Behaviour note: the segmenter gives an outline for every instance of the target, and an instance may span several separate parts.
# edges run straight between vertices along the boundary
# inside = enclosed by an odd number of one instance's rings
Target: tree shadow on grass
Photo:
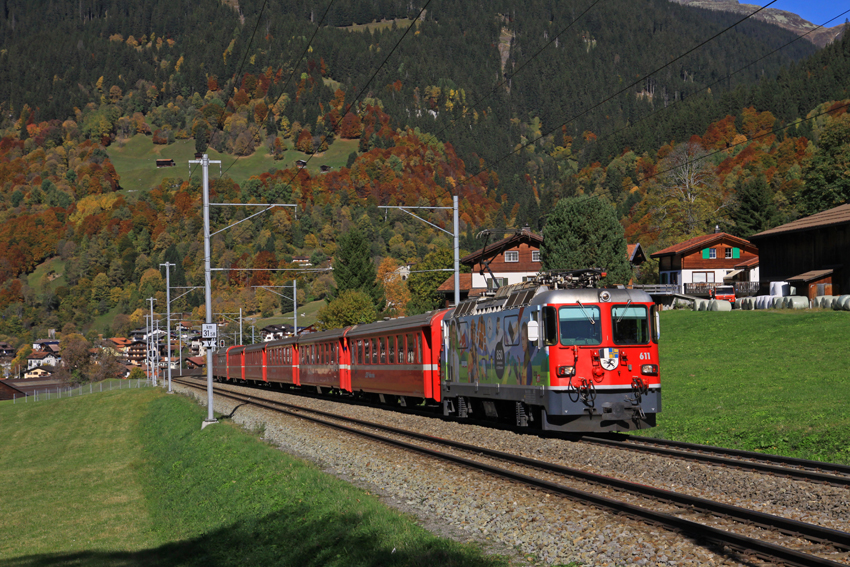
[[[301,506],[289,514],[277,513],[258,518],[249,518],[201,536],[135,552],[84,551],[33,555],[0,561],[0,567],[100,567],[161,566],[165,567],[188,566],[277,566],[310,567],[314,566],[365,567],[405,566],[420,567],[453,566],[495,567],[509,564],[504,557],[486,556],[478,549],[434,537],[412,523],[410,529],[398,524],[390,526],[376,522],[370,513],[346,513],[325,521],[305,521],[311,512],[308,506]]]

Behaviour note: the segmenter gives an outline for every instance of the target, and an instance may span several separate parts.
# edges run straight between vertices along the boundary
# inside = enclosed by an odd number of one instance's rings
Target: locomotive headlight
[[[654,364],[647,364],[641,366],[641,373],[645,375],[658,376],[658,366]]]
[[[575,370],[575,366],[558,366],[556,373],[558,377],[562,378],[575,376],[576,371]]]

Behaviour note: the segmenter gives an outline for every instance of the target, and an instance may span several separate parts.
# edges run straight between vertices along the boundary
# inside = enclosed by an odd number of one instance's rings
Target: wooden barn
[[[762,293],[768,288],[771,281],[790,281],[797,289],[797,294],[812,298],[822,295],[838,295],[850,293],[850,215],[850,203],[761,232],[750,237],[758,246],[760,251],[760,276]]]

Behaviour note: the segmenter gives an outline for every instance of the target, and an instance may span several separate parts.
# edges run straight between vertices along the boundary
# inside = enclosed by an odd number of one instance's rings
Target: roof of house
[[[128,345],[132,343],[131,339],[120,337],[114,337],[109,339],[109,341],[113,342],[116,346],[123,347]]]
[[[32,369],[28,370],[25,374],[32,373],[32,372],[41,371],[50,374],[57,372],[57,369],[49,365],[42,366],[38,366]]]
[[[479,262],[483,258],[493,256],[507,249],[513,248],[522,243],[530,244],[539,248],[543,241],[543,237],[530,231],[529,227],[525,227],[513,235],[487,245],[483,248],[476,251],[460,259],[460,263],[468,265],[473,265]]]
[[[646,256],[642,246],[638,243],[634,244],[627,244],[627,258],[630,263],[635,264],[636,261],[640,261],[641,263],[646,260]]]
[[[711,245],[725,239],[741,247],[748,247],[753,248],[752,243],[745,239],[728,234],[729,233],[720,232],[692,238],[651,254],[652,258],[668,255],[686,255]]]
[[[195,357],[187,357],[183,359],[186,361],[191,362],[196,365],[199,366],[204,366],[206,363],[206,357],[201,356],[197,356]]]
[[[756,239],[783,233],[810,230],[841,224],[850,223],[850,204],[846,204],[803,218],[785,224],[759,233],[751,236],[750,239]]]
[[[53,356],[53,352],[34,351],[26,358],[28,359],[35,360],[39,360],[47,358],[49,356]]]
[[[471,288],[473,274],[469,273],[460,273],[459,278],[460,289],[468,292],[468,297],[476,297],[487,291],[487,288]],[[436,290],[440,292],[452,292],[454,289],[454,275],[450,275]]]
[[[753,268],[759,265],[759,257],[754,257],[745,260],[733,266],[737,269]]]
[[[826,269],[824,270],[814,270],[789,278],[788,277],[788,281],[799,281],[804,283],[808,283],[812,281],[820,279],[833,274],[833,269]]]

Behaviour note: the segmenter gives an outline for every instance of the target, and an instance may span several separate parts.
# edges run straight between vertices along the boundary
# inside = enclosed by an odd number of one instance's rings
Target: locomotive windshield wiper
[[[622,319],[625,315],[630,304],[631,304],[632,300],[630,299],[629,299],[626,306],[625,307],[621,316],[617,319],[616,323],[619,324]]]
[[[586,317],[591,323],[593,325],[595,325],[595,321],[585,310],[580,301],[577,301],[577,303]]]

